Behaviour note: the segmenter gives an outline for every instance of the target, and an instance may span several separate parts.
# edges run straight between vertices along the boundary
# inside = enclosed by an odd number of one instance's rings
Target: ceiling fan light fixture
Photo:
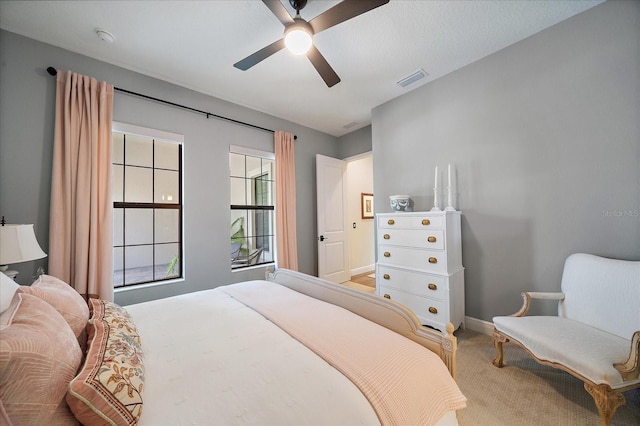
[[[300,12],[305,6],[308,0],[289,0],[290,5],[295,9],[296,15],[294,19],[280,0],[261,0],[264,4],[285,27],[283,37],[268,45],[234,64],[235,68],[245,71],[286,47],[291,53],[306,57],[329,88],[341,82],[340,78],[319,50],[314,46],[313,39],[314,35],[390,2],[390,0],[344,0],[324,11],[309,21],[300,18]]]
[[[308,23],[300,18],[296,18],[294,24],[288,26],[285,31],[284,41],[287,48],[290,52],[296,55],[303,55],[308,52],[312,45],[312,36],[313,34]]]

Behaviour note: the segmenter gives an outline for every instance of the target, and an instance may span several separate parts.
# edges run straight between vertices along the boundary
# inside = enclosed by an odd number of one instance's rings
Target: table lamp
[[[0,273],[3,273],[13,279],[18,275],[18,271],[12,270],[8,270],[8,265],[18,263],[40,259],[48,256],[41,248],[37,241],[32,224],[15,224],[5,225],[3,220],[0,229]]]

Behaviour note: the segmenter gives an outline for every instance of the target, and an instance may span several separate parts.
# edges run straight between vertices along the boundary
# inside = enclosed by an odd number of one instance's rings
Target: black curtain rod
[[[213,117],[238,124],[273,133],[275,133],[274,130],[262,127],[248,123],[233,119],[208,112],[172,102],[153,97],[128,90],[114,87],[114,90],[124,93],[150,100],[162,103],[187,110],[196,113],[202,114],[206,116],[206,118]],[[57,70],[53,67],[48,67],[47,72],[52,76],[57,76]],[[297,140],[297,136],[294,134],[294,140]]]

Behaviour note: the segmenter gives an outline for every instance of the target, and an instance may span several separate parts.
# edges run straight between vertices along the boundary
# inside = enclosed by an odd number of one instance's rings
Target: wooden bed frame
[[[314,298],[339,306],[367,319],[385,327],[423,346],[438,355],[447,367],[452,377],[456,380],[456,362],[457,340],[453,334],[454,328],[453,324],[448,323],[446,332],[442,333],[423,326],[415,314],[403,305],[388,299],[372,294],[366,293],[287,269],[279,269],[274,272],[267,270],[266,279],[277,283]]]

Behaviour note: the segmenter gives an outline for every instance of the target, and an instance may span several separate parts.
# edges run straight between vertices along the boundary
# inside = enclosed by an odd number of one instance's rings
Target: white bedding
[[[210,425],[255,424],[298,425],[302,424],[337,425],[379,424],[378,416],[365,396],[349,379],[302,344],[258,313],[223,292],[219,288],[125,307],[137,325],[144,349],[145,369],[144,408],[140,425],[172,425],[187,424]],[[450,412],[437,424],[455,424],[455,412]]]

